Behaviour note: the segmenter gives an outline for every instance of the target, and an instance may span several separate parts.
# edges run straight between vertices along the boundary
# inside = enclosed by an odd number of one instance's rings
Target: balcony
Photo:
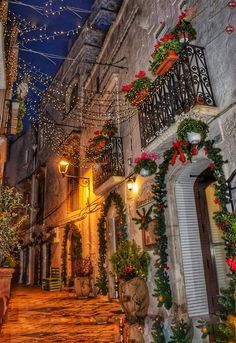
[[[124,165],[123,148],[122,137],[112,137],[108,146],[100,162],[96,163],[93,168],[93,188],[96,194],[103,194],[111,189],[116,184],[122,181],[125,174]]]
[[[150,94],[145,100],[139,108],[139,118],[141,138],[141,145],[143,149],[156,138],[160,133],[164,131],[172,125],[180,114],[188,111],[196,105],[200,105],[215,106],[215,103],[209,77],[204,54],[204,48],[192,45],[185,45],[180,54],[180,58],[166,75],[157,77],[150,89]]]

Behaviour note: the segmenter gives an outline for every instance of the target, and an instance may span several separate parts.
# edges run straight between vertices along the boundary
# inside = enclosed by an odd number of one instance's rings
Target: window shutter
[[[193,185],[194,180],[190,180],[190,182],[186,182],[186,177],[181,177],[175,185],[175,192],[180,234],[181,247],[183,264],[185,285],[187,302],[188,312],[190,317],[200,316],[209,314],[208,303],[205,279],[203,263],[201,246],[198,222],[195,200]]]

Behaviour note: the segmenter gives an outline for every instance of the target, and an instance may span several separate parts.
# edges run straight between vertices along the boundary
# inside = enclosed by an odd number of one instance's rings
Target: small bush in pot
[[[135,158],[135,161],[134,161],[136,165],[134,169],[134,172],[143,176],[147,176],[152,174],[156,172],[157,166],[156,162],[155,161],[157,158],[157,154],[149,154],[145,152],[142,152],[140,156],[140,157]],[[146,170],[147,171],[146,174],[142,172]]]
[[[77,262],[76,271],[76,276],[79,277],[87,276],[91,276],[93,272],[93,268],[91,260],[89,256],[88,256],[84,258]]]
[[[91,280],[91,276],[93,272],[93,268],[90,257],[89,256],[85,258],[83,258],[77,262],[76,271],[76,276],[77,276],[74,281],[75,291],[77,295],[78,298],[86,298],[88,297],[92,290]]]
[[[202,121],[191,118],[185,118],[179,125],[177,131],[177,136],[179,140],[186,141],[188,140],[188,133],[192,132],[197,133],[201,135],[201,140],[205,140],[207,136],[208,131],[208,125]]]
[[[145,279],[146,280],[148,273],[148,268],[150,261],[150,257],[148,253],[144,251],[133,241],[124,240],[119,246],[117,251],[112,255],[111,260],[113,271],[119,278],[119,298],[123,309],[126,315],[127,321],[131,323],[142,322],[147,313],[149,304],[149,294]]]
[[[111,262],[113,267],[113,272],[118,275],[118,277],[126,281],[136,277],[140,277],[146,279],[148,272],[148,266],[150,262],[150,257],[148,253],[144,251],[142,251],[140,247],[133,241],[124,240],[119,246],[117,251],[113,254],[111,258]]]

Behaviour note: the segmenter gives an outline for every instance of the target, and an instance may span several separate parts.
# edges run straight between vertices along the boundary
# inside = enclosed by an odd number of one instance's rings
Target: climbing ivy
[[[76,238],[76,244],[75,249],[73,252],[73,256],[77,261],[82,260],[82,245],[81,234],[77,226],[73,223],[67,223],[65,227],[64,235],[62,245],[62,280],[65,286],[67,283],[67,254],[68,256],[67,249],[67,245],[69,232],[72,232],[73,234]]]
[[[108,293],[108,280],[106,268],[105,266],[107,254],[107,250],[106,227],[106,220],[107,214],[113,202],[115,205],[119,219],[119,223],[116,228],[117,238],[117,244],[119,245],[121,241],[126,240],[127,236],[126,213],[122,198],[119,194],[114,191],[110,193],[106,199],[102,209],[101,215],[98,221],[98,226],[99,248],[99,259],[98,264],[99,272],[99,276],[97,279],[96,285],[99,289],[102,294],[105,295]]]

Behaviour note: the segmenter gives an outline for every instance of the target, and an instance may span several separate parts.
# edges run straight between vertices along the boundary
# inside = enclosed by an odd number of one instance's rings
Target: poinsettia
[[[229,266],[231,270],[232,271],[236,272],[236,256],[233,258],[228,258],[227,257],[226,262]]]
[[[126,97],[125,95],[126,100],[130,102],[134,105],[139,105],[139,102],[135,103],[132,103],[135,99],[137,93],[141,92],[142,90],[146,90],[146,93],[145,91],[142,101],[148,94],[148,90],[152,83],[150,79],[151,78],[148,78],[145,72],[146,71],[141,70],[136,74],[135,75],[136,80],[133,81],[129,84],[122,86],[122,91],[127,92]]]

